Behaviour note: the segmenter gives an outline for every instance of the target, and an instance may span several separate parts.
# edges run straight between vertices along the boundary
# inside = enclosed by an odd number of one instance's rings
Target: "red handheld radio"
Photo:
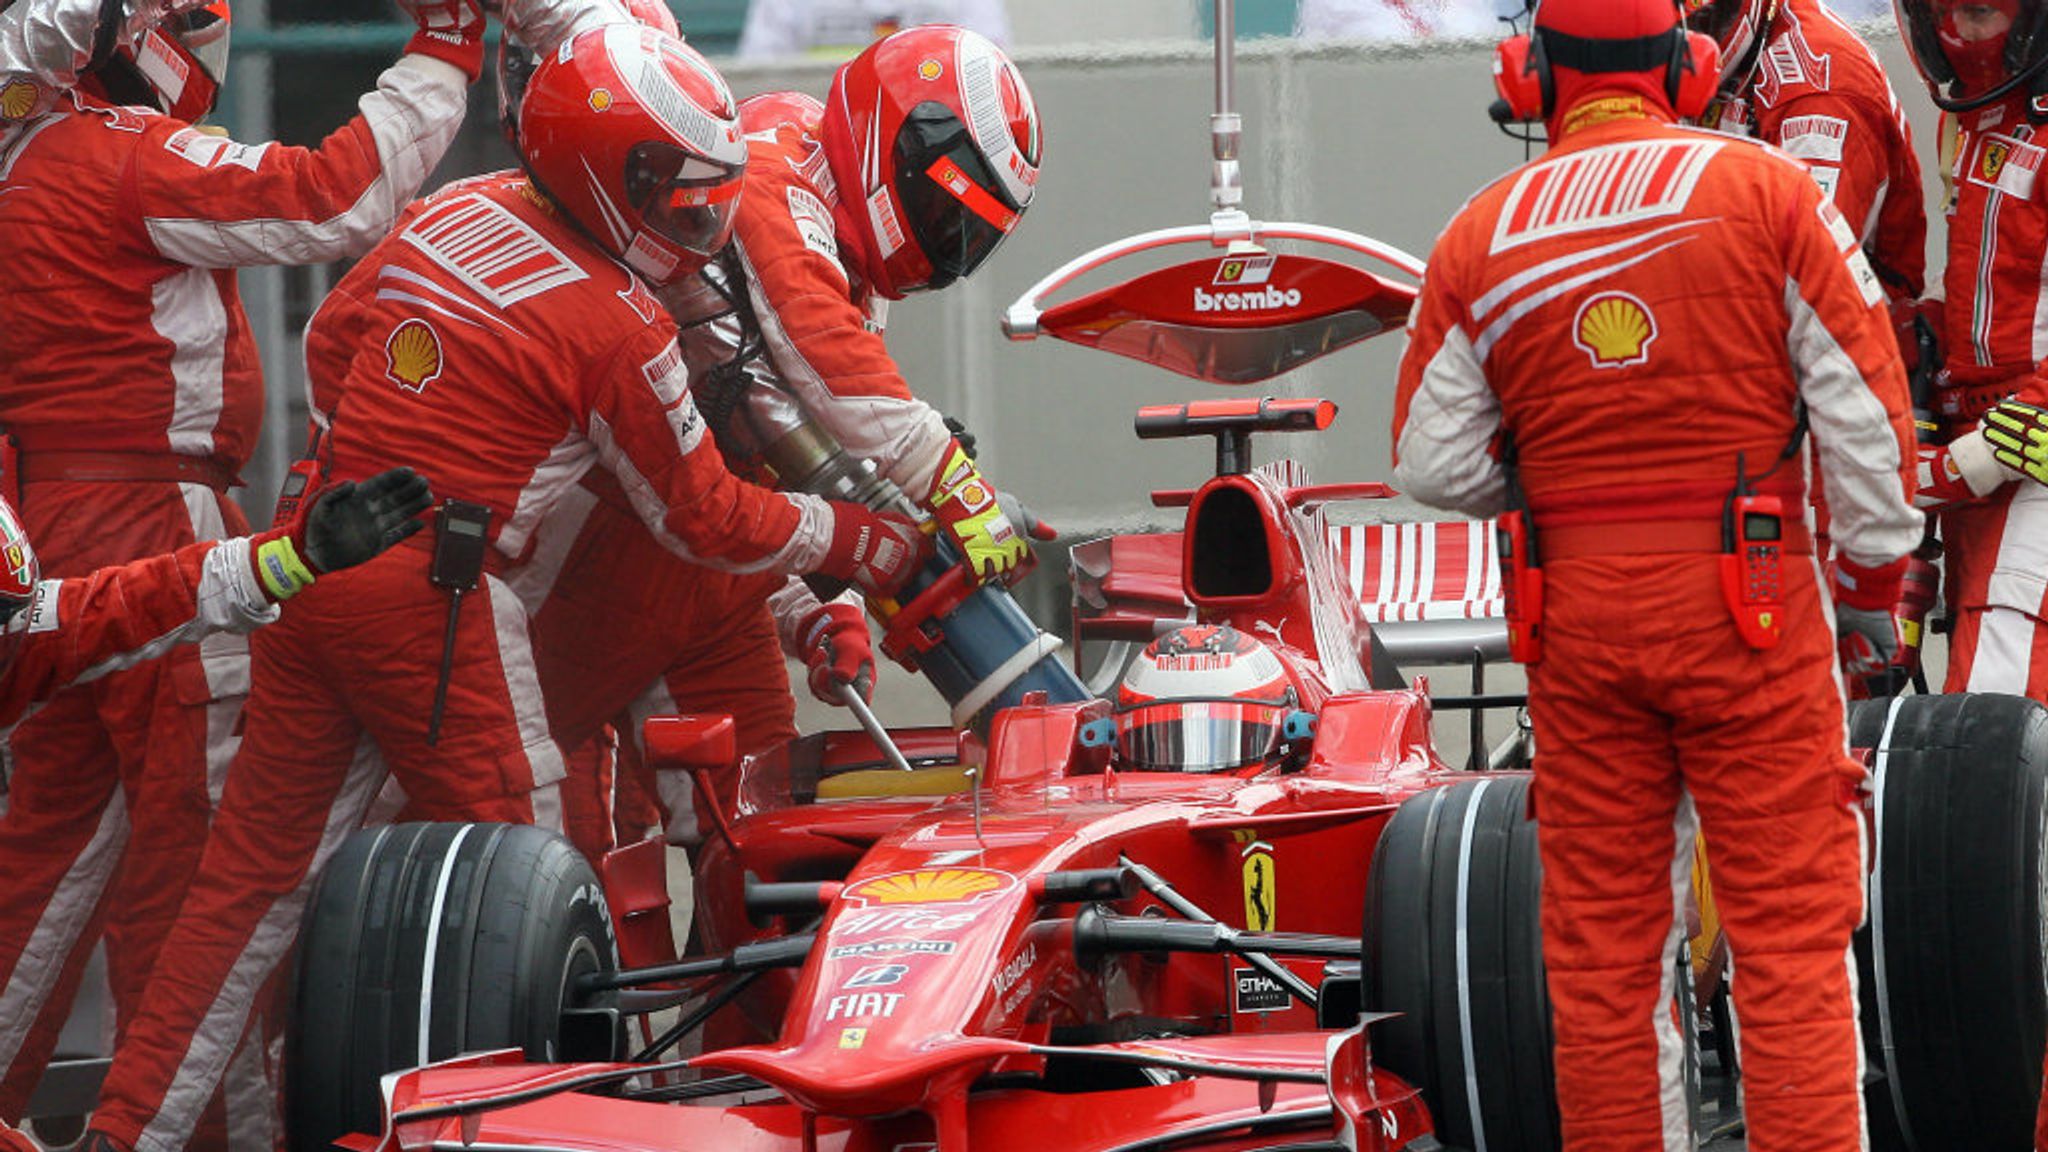
[[[1723,553],[1720,558],[1721,581],[1725,600],[1740,635],[1752,649],[1765,650],[1778,644],[1785,609],[1782,558],[1784,543],[1784,518],[1782,501],[1777,496],[1750,494],[1740,481],[1723,509]]]
[[[293,462],[284,477],[275,507],[271,526],[276,529],[288,526],[297,515],[301,505],[314,488],[319,472],[318,459],[307,457]]]
[[[1502,584],[1505,619],[1508,631],[1508,655],[1511,660],[1526,665],[1539,663],[1542,653],[1541,623],[1543,607],[1544,575],[1537,558],[1534,528],[1525,510],[1514,508],[1502,513],[1496,520],[1495,533]]]

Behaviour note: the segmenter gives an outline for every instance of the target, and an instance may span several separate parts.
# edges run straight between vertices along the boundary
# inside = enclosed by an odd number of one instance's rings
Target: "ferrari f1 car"
[[[1301,688],[1268,759],[1249,775],[1158,772],[1131,764],[1107,703],[1086,690],[1032,688],[986,726],[811,735],[713,780],[735,760],[725,717],[676,718],[649,726],[650,753],[668,770],[697,773],[713,832],[697,859],[696,910],[704,955],[667,956],[665,898],[644,844],[591,867],[551,835],[516,827],[411,825],[360,834],[327,868],[303,941],[289,1087],[301,1147],[799,1150],[828,1149],[1552,1149],[1558,1146],[1537,908],[1538,864],[1526,797],[1533,742],[1521,728],[1475,764],[1447,764],[1431,734],[1436,712],[1520,703],[1514,696],[1443,696],[1399,665],[1500,654],[1491,535],[1482,524],[1337,524],[1331,506],[1389,495],[1379,484],[1314,485],[1291,463],[1249,466],[1254,434],[1326,428],[1336,412],[1326,401],[1262,399],[1146,408],[1140,435],[1215,435],[1217,472],[1193,491],[1154,493],[1156,504],[1186,507],[1182,530],[1096,540],[1073,554],[1077,640],[1134,642],[1191,619],[1255,634],[1287,658]],[[2048,804],[2048,710],[2014,698],[1914,696],[1859,704],[1850,734],[1874,771],[1870,919],[1859,941],[1871,1112],[1882,1143],[1909,1149],[2024,1148],[2039,1082],[2044,1019],[2039,871]],[[1736,1059],[1704,868],[1701,937],[1679,966],[1674,1012]],[[1339,327],[1308,317],[1283,336],[1159,328],[1191,364],[1241,364]],[[1404,311],[1406,288],[1368,276],[1341,324],[1387,327]],[[1296,284],[1298,258],[1241,248],[1194,264],[1267,257],[1269,283]],[[1129,293],[1042,314],[1044,324],[1138,306]],[[648,1018],[679,1012],[656,1036]]]
[[[1263,761],[1247,772],[1162,773],[1121,748],[1112,709],[1001,596],[938,570],[889,616],[886,648],[921,666],[953,703],[957,727],[816,734],[765,755],[735,758],[729,719],[685,716],[651,724],[646,743],[662,770],[693,773],[710,833],[696,861],[695,919],[704,952],[674,957],[657,843],[586,864],[561,840],[526,827],[409,825],[362,833],[328,864],[302,936],[288,1086],[298,1146],[779,1152],[895,1150],[1547,1150],[1559,1147],[1537,904],[1539,867],[1526,798],[1536,743],[1524,726],[1453,765],[1436,749],[1437,713],[1517,707],[1521,699],[1482,691],[1483,664],[1506,656],[1493,537],[1487,525],[1371,523],[1384,485],[1314,483],[1288,461],[1253,466],[1254,436],[1327,428],[1334,404],[1268,398],[1145,408],[1140,437],[1214,435],[1217,468],[1197,489],[1152,495],[1186,514],[1181,529],[1081,544],[1071,557],[1076,650],[1120,652],[1190,620],[1256,635],[1286,660],[1298,690]],[[1916,1150],[2025,1148],[2044,1045],[2042,846],[2048,826],[2048,710],[2011,698],[1913,696],[1859,704],[1850,727],[1874,774],[1869,922],[1858,943],[1871,1113],[1880,1144]],[[1039,283],[1004,318],[1012,337],[1058,336],[1221,384],[1254,383],[1401,324],[1420,262],[1367,238],[1307,225],[1253,224],[1236,206],[1235,117],[1218,116],[1212,221],[1138,236],[1077,258]],[[1736,1065],[1726,963],[1703,865],[1698,938],[1674,963],[1677,1018]],[[1116,261],[1189,243],[1207,253],[1056,304],[1046,300]],[[1469,664],[1472,692],[1441,696],[1414,667]],[[1219,19],[1219,97],[1228,87],[1227,19]]]

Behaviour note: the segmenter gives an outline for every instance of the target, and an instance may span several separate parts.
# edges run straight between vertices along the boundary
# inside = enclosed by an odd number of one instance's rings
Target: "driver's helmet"
[[[28,621],[25,614],[31,603],[40,577],[39,563],[18,514],[4,498],[0,498],[0,673],[4,673],[13,663],[26,632]]]
[[[231,21],[229,0],[212,0],[193,9],[172,14],[142,32],[134,44],[114,44],[92,62],[80,81],[80,88],[113,104],[149,107],[186,122],[197,122],[212,111],[227,69]]]
[[[1991,104],[2022,88],[2037,88],[2048,60],[2048,4],[2041,0],[1897,0],[1895,7],[1907,47],[1936,104],[1948,112],[1966,111]]]
[[[1155,639],[1131,664],[1119,685],[1115,718],[1117,746],[1123,766],[1138,770],[1210,773],[1263,764],[1281,742],[1287,716],[1298,700],[1287,669],[1272,648],[1226,624],[1182,626]]]
[[[1686,29],[1712,37],[1719,46],[1723,65],[1718,95],[1722,99],[1740,96],[1753,79],[1773,22],[1780,7],[1779,0],[1681,0]]]

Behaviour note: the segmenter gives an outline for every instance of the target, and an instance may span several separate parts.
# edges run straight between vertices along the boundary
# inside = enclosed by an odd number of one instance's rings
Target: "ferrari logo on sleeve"
[[[444,364],[443,346],[437,331],[424,320],[413,318],[400,322],[387,339],[385,347],[387,355],[387,377],[407,390],[418,393],[441,375]]]
[[[1592,296],[1581,305],[1573,326],[1574,344],[1588,355],[1595,369],[1623,368],[1647,362],[1649,346],[1659,335],[1654,316],[1642,301],[1625,292],[1604,292]]]

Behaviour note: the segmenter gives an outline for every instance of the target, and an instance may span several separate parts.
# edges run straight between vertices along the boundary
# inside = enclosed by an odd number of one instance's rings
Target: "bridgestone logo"
[[[1194,309],[1198,312],[1225,312],[1269,310],[1298,306],[1302,301],[1302,293],[1296,289],[1283,290],[1269,285],[1262,289],[1211,292],[1197,286],[1193,290]]]

